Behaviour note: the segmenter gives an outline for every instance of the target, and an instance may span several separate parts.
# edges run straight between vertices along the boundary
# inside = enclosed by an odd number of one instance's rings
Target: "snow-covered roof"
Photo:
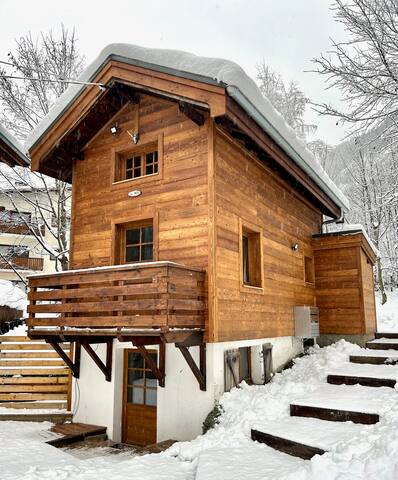
[[[27,152],[24,146],[12,135],[0,124],[0,141],[4,142],[9,148],[13,150],[16,155],[20,158],[22,164],[29,166],[30,162],[27,156]]]
[[[193,79],[206,83],[217,84],[226,88],[228,94],[236,100],[241,106],[283,149],[317,184],[342,210],[347,211],[349,207],[349,201],[326,173],[320,164],[297,136],[294,131],[274,108],[269,100],[263,96],[253,79],[248,76],[240,66],[230,60],[197,56],[183,51],[145,48],[139,46],[127,44],[109,44],[99,55],[81,74],[79,81],[87,82],[92,81],[105,64],[111,59],[178,76]],[[61,96],[45,118],[40,122],[27,139],[26,147],[30,150],[51,127],[85,88],[85,85],[74,84],[70,86],[66,92]]]

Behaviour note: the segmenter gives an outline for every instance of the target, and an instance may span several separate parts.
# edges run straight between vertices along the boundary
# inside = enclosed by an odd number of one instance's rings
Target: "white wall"
[[[172,344],[166,345],[166,373],[165,388],[158,387],[158,409],[157,440],[162,441],[167,439],[188,440],[201,434],[202,423],[224,391],[224,352],[229,349],[247,346],[252,346],[252,373],[254,383],[263,383],[263,364],[261,353],[263,343],[273,343],[273,370],[278,369],[302,350],[302,342],[292,337],[271,338],[209,344],[206,349],[207,367],[207,390],[204,392],[199,389],[199,385],[178,349]],[[123,349],[132,348],[131,344],[114,341],[112,381],[106,382],[104,376],[88,355],[82,349],[80,380],[74,381],[72,410],[75,414],[73,421],[106,426],[108,430],[108,436],[115,441],[121,441],[122,396],[123,392]],[[105,345],[94,346],[101,359],[105,359]],[[190,352],[198,364],[198,347],[190,347]]]

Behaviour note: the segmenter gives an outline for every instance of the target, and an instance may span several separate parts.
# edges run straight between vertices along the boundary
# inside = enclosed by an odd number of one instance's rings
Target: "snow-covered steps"
[[[265,444],[277,450],[305,459],[310,459],[315,455],[321,455],[332,448],[341,441],[348,441],[366,427],[349,422],[335,422],[325,421],[313,418],[291,417],[283,420],[263,422],[255,425],[255,428],[251,430],[251,435],[252,439]]]
[[[370,365],[349,363],[329,373],[327,377],[327,382],[330,384],[340,385],[344,384],[349,385],[353,385],[357,384],[369,387],[389,387],[394,388],[398,377],[398,367],[391,365]]]
[[[375,338],[378,339],[383,338],[387,338],[398,339],[398,332],[376,332],[375,334]]]
[[[398,363],[398,351],[390,350],[365,350],[359,355],[350,355],[349,359],[351,363],[381,365],[386,364],[386,365]]]
[[[366,343],[366,347],[370,349],[379,350],[387,350],[389,349],[394,350],[398,350],[398,338],[391,338],[383,337],[381,338],[377,338]]]
[[[379,414],[384,411],[385,395],[391,395],[391,389],[383,388],[374,388],[357,385],[353,386],[324,384],[305,396],[294,401],[290,406],[290,412],[292,416],[309,417],[339,422],[351,421],[355,423],[372,424],[379,422]]]

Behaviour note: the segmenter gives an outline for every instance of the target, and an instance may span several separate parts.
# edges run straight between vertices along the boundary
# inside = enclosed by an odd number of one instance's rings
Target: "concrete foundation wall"
[[[273,344],[273,371],[277,370],[292,358],[302,351],[302,342],[292,337],[279,337],[242,341],[207,344],[207,391],[201,391],[195,378],[178,349],[172,344],[166,345],[166,375],[165,388],[158,387],[157,425],[157,440],[162,441],[168,439],[189,440],[201,434],[204,419],[224,392],[224,352],[229,349],[247,346],[252,346],[252,374],[254,383],[263,383],[262,343],[269,343]],[[72,410],[74,414],[74,421],[105,426],[108,430],[108,436],[115,441],[121,441],[122,404],[123,394],[123,352],[125,348],[131,348],[131,344],[114,341],[112,381],[106,382],[104,376],[88,355],[82,350],[80,379],[73,381],[73,393]],[[105,345],[94,346],[101,359],[105,361]],[[197,363],[199,347],[191,347],[190,351]]]

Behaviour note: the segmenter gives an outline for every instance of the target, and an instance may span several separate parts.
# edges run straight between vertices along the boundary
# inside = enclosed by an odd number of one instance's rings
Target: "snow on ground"
[[[350,423],[339,425],[309,419],[303,432],[292,423],[289,414],[289,405],[299,399],[330,388],[325,384],[327,373],[347,367],[349,354],[361,354],[363,349],[342,340],[333,346],[313,349],[309,355],[297,359],[293,368],[276,375],[270,383],[264,386],[250,386],[243,383],[241,388],[233,390],[222,397],[221,402],[224,412],[220,418],[220,423],[214,429],[190,442],[180,442],[161,454],[138,456],[101,454],[93,458],[79,458],[67,451],[59,450],[44,444],[45,438],[40,435],[49,425],[0,422],[1,480],[96,480],[100,478],[106,480],[133,479],[148,480],[178,479],[185,480],[241,480],[357,480],[361,479],[396,480],[398,476],[398,399],[397,390],[384,388],[329,386],[338,391],[353,392],[354,398],[360,391],[361,402],[377,404],[380,420],[377,425],[354,425]],[[331,449],[322,456],[315,456],[310,462],[288,456],[250,440],[250,431],[252,427],[270,426],[274,422],[287,432],[294,432],[295,439],[315,444],[321,441]],[[304,420],[293,419],[296,423]],[[398,366],[395,373],[398,379]]]
[[[22,291],[19,287],[15,285],[11,282],[7,280],[0,280],[0,306],[6,306],[20,310],[26,311],[27,301],[27,297],[26,293]]]
[[[381,300],[380,295],[376,294],[376,306],[377,316],[378,332],[398,332],[398,288],[392,292],[387,292],[387,302],[383,305],[381,305]]]

